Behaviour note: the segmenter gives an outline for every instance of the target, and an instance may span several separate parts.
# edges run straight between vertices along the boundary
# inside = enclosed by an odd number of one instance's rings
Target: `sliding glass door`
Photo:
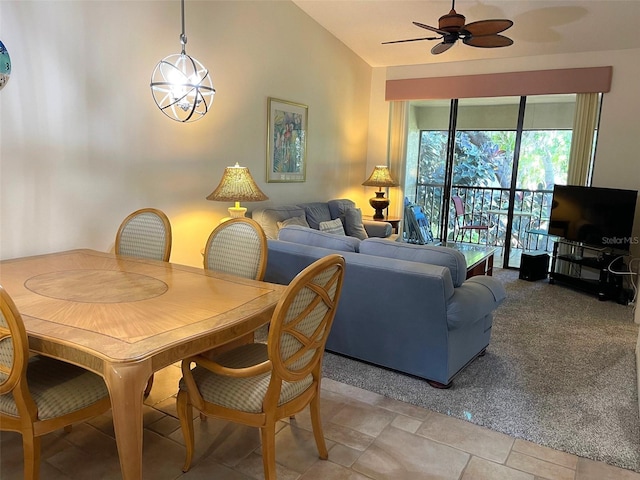
[[[553,184],[566,182],[576,95],[555,95],[551,96],[422,101],[410,103],[405,191],[410,200],[424,206],[434,228],[434,235],[444,241],[455,241],[497,247],[504,267],[518,267],[521,253],[527,249],[550,249],[549,237],[541,234],[547,227]],[[468,215],[463,221],[486,224],[489,231],[474,230],[461,237],[456,227],[456,216],[451,199],[452,195],[459,196]]]

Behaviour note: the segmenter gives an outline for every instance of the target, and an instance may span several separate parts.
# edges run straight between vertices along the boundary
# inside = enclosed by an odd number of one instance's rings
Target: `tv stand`
[[[581,243],[572,242],[564,239],[559,239],[554,245],[549,282],[551,284],[562,283],[596,295],[600,301],[611,300],[620,300],[624,294],[622,282],[622,278],[611,273],[608,268],[617,256],[607,249],[589,246]]]

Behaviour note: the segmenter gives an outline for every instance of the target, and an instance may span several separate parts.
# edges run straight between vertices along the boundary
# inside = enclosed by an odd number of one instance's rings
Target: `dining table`
[[[143,424],[143,391],[152,373],[190,356],[251,336],[253,331],[268,322],[286,287],[173,263],[128,257],[87,249],[81,249],[0,261],[0,283],[12,297],[23,318],[32,352],[56,358],[85,368],[102,376],[110,394],[115,435],[123,480],[142,480]]]

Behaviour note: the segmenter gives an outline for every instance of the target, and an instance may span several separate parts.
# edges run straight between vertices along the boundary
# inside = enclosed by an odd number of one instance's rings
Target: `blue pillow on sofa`
[[[284,227],[279,230],[278,239],[284,241],[312,246],[320,247],[336,251],[355,252],[359,252],[360,240],[354,237],[344,236],[337,235],[299,226],[292,225]]]

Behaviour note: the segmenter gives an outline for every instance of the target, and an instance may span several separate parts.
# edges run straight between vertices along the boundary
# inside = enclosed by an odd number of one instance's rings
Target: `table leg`
[[[115,434],[123,480],[142,480],[143,414],[143,392],[151,372],[150,362],[125,364],[106,366],[105,381],[110,393]]]

